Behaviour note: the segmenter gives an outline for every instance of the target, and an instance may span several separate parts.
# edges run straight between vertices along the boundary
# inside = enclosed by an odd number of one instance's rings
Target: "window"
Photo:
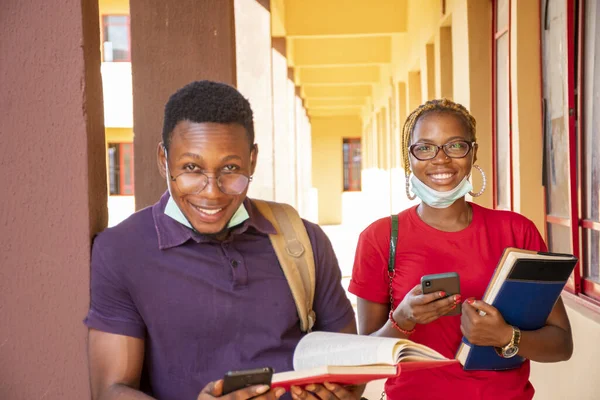
[[[103,46],[103,62],[131,62],[130,49],[130,20],[128,15],[105,15],[103,18],[102,34]]]
[[[600,301],[600,58],[600,5],[593,1],[573,0],[542,0],[541,7],[544,131],[544,183],[546,194],[546,205],[547,241],[551,251],[572,253],[581,259],[569,282],[567,290],[581,297]]]
[[[108,164],[109,186],[109,195],[134,195],[134,175],[133,170],[134,166],[133,149],[133,143],[108,143]]]
[[[513,208],[512,199],[512,174],[511,125],[510,76],[510,0],[494,0],[493,35],[494,39],[493,52],[493,100],[494,106],[493,110],[494,118],[493,134],[494,196],[495,208],[511,210]]]
[[[579,59],[581,63],[582,73],[578,90],[582,95],[579,100],[580,120],[580,156],[579,163],[581,174],[579,189],[581,194],[581,204],[579,225],[581,230],[582,246],[581,258],[583,281],[582,292],[600,301],[600,128],[600,4],[596,1],[585,1],[580,5],[582,9],[580,13],[583,17],[580,21],[580,29],[583,34],[582,53]]]
[[[345,138],[343,141],[343,157],[344,191],[361,191],[361,138]]]

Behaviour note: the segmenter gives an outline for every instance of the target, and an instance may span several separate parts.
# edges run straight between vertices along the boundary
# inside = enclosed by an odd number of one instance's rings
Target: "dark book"
[[[530,251],[513,248],[506,248],[499,262],[482,300],[498,309],[507,323],[524,331],[535,330],[542,328],[560,295],[578,260],[573,255]],[[517,355],[511,358],[503,358],[496,351],[494,347],[478,346],[472,344],[464,337],[462,343],[457,353],[456,357],[466,370],[501,370],[517,368],[524,362],[524,358]]]

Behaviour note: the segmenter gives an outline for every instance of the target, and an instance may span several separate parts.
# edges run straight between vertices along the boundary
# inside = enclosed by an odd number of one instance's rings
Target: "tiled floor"
[[[331,241],[339,263],[342,274],[342,283],[346,290],[350,281],[358,237],[362,229],[360,227],[343,225],[325,225],[323,229]],[[354,307],[356,305],[356,297],[348,292],[347,293]]]
[[[333,225],[323,226],[323,229],[331,241],[339,263],[342,273],[342,284],[346,290],[351,278],[352,269],[356,247],[359,235],[365,226]],[[371,382],[368,384],[363,397],[372,400],[376,400],[380,399],[385,380]],[[351,302],[356,310],[356,297],[350,293],[346,292]]]

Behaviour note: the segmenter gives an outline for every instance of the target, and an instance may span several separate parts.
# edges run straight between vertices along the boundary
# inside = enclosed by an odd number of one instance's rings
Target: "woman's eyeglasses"
[[[475,146],[476,142],[472,142],[459,140],[460,141],[453,141],[440,146],[428,143],[417,143],[410,146],[409,149],[410,153],[418,160],[423,161],[434,159],[441,149],[446,155],[451,158],[464,158],[471,150]]]

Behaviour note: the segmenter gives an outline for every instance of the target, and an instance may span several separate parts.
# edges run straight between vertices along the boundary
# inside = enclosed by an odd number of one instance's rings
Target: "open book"
[[[544,326],[547,319],[562,291],[577,262],[577,258],[572,255],[567,254],[545,253],[513,248],[506,248],[498,264],[482,300],[498,309],[507,323],[523,330],[536,330]],[[493,347],[474,346],[464,337],[456,357],[466,370],[501,370],[519,367],[524,361],[523,357],[501,358]]]
[[[294,371],[273,374],[272,387],[283,387],[287,389],[292,385],[302,385],[326,382],[342,384],[361,384],[374,380],[398,376],[401,371],[439,367],[456,363],[456,360],[448,359],[427,346],[415,343],[407,339],[398,339],[325,332],[312,332],[301,339],[294,353]]]

